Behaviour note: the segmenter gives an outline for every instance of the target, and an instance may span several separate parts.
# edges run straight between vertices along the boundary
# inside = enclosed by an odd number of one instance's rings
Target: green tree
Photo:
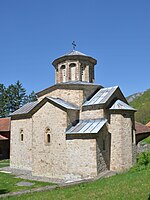
[[[3,117],[7,115],[6,102],[7,102],[6,87],[2,84],[0,84],[0,117]]]

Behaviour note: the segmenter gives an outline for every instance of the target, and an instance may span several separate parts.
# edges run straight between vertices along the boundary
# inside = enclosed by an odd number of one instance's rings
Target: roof
[[[79,123],[74,126],[73,126],[66,131],[66,134],[81,134],[94,133],[98,133],[99,131],[104,125],[107,121],[107,119],[103,118],[99,118],[101,119],[83,120],[79,121]]]
[[[0,118],[0,132],[6,132],[10,131],[10,123],[11,119],[9,118]]]
[[[38,101],[28,103],[23,106],[14,112],[9,115],[12,116],[24,115],[26,116],[28,114],[33,114],[33,112],[35,112],[44,104],[46,103],[44,102],[51,101],[49,102],[54,103],[66,109],[79,110],[79,107],[63,100],[59,98],[49,97],[45,97],[42,101],[38,102]]]
[[[87,106],[94,105],[103,104],[107,102],[107,101],[117,89],[118,88],[120,87],[116,86],[115,87],[103,88],[98,91],[92,98],[84,103],[83,106]]]
[[[78,110],[79,110],[79,107],[71,103],[65,101],[59,98],[49,97],[45,97],[48,99],[61,106],[67,109]]]
[[[129,110],[136,111],[136,110],[127,104],[120,100],[117,100],[112,106],[110,109],[111,110]]]
[[[0,135],[0,140],[8,140],[8,138],[2,135]]]
[[[78,51],[72,50],[72,51],[62,56],[68,56],[75,55],[88,56],[86,55],[85,54]]]
[[[135,122],[135,123],[136,134],[149,133],[150,132],[150,128],[145,125],[142,124],[138,122]]]
[[[18,109],[14,112],[9,115],[11,116],[16,115],[25,114],[29,113],[38,103],[38,101],[33,101],[35,102],[31,102],[26,104],[20,108]]]
[[[150,127],[150,122],[149,122],[145,125],[148,127]]]

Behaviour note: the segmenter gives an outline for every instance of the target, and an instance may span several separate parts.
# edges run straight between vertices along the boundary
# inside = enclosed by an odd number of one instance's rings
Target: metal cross
[[[75,41],[72,42],[73,48],[74,51],[76,47]]]

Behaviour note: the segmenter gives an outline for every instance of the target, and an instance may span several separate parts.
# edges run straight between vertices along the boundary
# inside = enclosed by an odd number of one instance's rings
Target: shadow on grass
[[[4,189],[0,189],[0,195],[3,194],[5,194],[9,192],[8,190]]]

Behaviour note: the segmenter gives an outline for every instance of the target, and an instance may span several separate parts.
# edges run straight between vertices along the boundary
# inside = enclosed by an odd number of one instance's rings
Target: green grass
[[[150,136],[148,137],[141,141],[144,143],[149,144],[150,144]]]
[[[0,168],[9,166],[10,164],[10,160],[8,159],[6,160],[0,160]]]
[[[39,187],[47,186],[48,185],[52,185],[52,183],[41,182],[37,181],[33,181],[25,180],[20,178],[16,178],[14,175],[0,172],[0,194],[4,194],[9,192],[13,192],[23,190]],[[34,185],[30,186],[17,186],[16,184],[21,181],[25,181],[34,183]]]
[[[150,194],[150,169],[148,170],[138,171],[134,172],[130,172],[113,176],[114,177],[107,178],[100,180],[94,182],[81,184],[76,186],[72,186],[67,188],[61,188],[46,192],[31,193],[29,194],[14,197],[6,198],[4,199],[19,200],[52,200],[148,200],[148,198]]]

